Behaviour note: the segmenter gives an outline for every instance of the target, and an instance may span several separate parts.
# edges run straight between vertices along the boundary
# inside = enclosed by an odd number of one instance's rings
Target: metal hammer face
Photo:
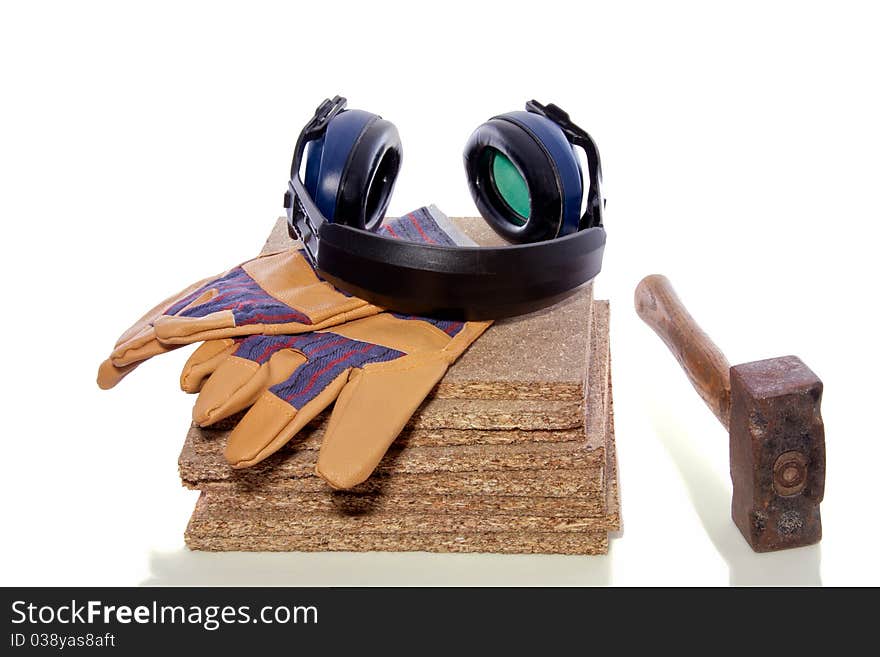
[[[755,551],[763,552],[809,545],[820,541],[822,532],[819,506],[824,494],[825,466],[824,428],[820,408],[823,385],[819,378],[796,356],[787,356],[737,365],[730,368],[730,461],[733,486],[732,513],[734,522]]]

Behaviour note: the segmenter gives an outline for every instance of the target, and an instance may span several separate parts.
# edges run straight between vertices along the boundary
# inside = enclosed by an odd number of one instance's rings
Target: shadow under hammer
[[[651,420],[657,436],[677,467],[699,518],[716,549],[729,565],[729,584],[736,586],[820,586],[821,546],[817,545],[766,553],[754,553],[731,518],[731,488],[714,471],[692,446],[695,437],[691,436],[667,413],[657,406],[650,409]]]

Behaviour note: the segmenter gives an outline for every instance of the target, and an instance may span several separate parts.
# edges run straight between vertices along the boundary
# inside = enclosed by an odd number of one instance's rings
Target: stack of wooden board
[[[352,491],[334,491],[313,472],[328,414],[320,416],[278,454],[247,470],[232,470],[221,456],[230,425],[208,429],[190,428],[180,458],[180,472],[184,485],[202,491],[185,535],[190,549],[301,551],[321,550],[549,553],[594,554],[608,551],[608,533],[620,528],[609,360],[608,302],[592,300],[592,285],[585,285],[574,295],[552,308],[522,317],[496,322],[457,362],[412,419],[371,478]],[[455,220],[480,243],[490,242],[481,220]],[[266,248],[276,248],[287,239],[283,224],[278,224]]]

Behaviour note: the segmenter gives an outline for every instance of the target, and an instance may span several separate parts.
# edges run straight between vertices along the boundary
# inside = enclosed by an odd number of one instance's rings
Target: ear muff
[[[345,110],[331,120],[323,136],[308,145],[304,183],[307,190],[324,216],[330,221],[373,231],[379,226],[387,208],[400,166],[402,150],[399,135],[394,125],[378,116],[361,110]]]
[[[336,213],[346,224],[368,230],[377,230],[386,212],[402,161],[402,148],[398,131],[392,123],[377,117],[364,131],[352,150],[344,172],[337,196]]]
[[[583,191],[583,176],[578,158],[559,126],[545,117],[528,112],[511,112],[491,119],[479,127],[470,137],[465,147],[464,158],[470,191],[479,211],[497,233],[511,242],[522,243],[542,241],[577,232],[580,221],[580,210]]]

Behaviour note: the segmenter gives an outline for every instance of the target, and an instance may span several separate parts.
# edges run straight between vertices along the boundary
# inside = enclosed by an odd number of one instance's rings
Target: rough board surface
[[[288,503],[255,495],[223,500],[224,492],[202,494],[187,530],[185,538],[190,549],[216,551],[409,551],[572,554],[605,554],[608,549],[608,532],[620,529],[616,482],[597,497],[608,500],[604,516],[574,517],[570,512],[577,501],[542,498],[538,496],[522,498],[523,504],[511,503],[515,498],[495,496],[504,505],[450,511],[435,497],[426,496],[417,502],[418,512],[410,506],[401,507],[390,525],[382,523],[384,508],[371,517],[372,507],[355,516],[360,525],[346,524],[345,514],[358,512],[345,504],[334,512],[339,529],[318,521],[328,514],[327,503],[304,524],[296,519],[309,517],[310,513],[292,512],[283,507]],[[613,415],[609,412],[607,419],[608,443],[613,446]],[[559,503],[560,515],[549,512],[541,516],[537,509],[548,510],[554,502]],[[487,499],[474,494],[472,504],[485,505]],[[261,511],[252,514],[252,507],[265,504]],[[334,496],[322,496],[330,504]]]
[[[605,491],[604,468],[599,467],[580,470],[538,469],[483,472],[484,471],[376,474],[348,493],[354,495],[393,496],[450,495],[493,495],[530,497],[537,496],[561,498],[566,497],[590,500],[602,498]],[[277,479],[260,479],[255,477],[203,482],[197,486],[186,485],[193,489],[212,492],[245,493],[257,493],[265,495],[339,495],[329,489],[326,483],[318,477]]]
[[[517,532],[459,533],[364,534],[342,535],[288,535],[271,533],[252,536],[229,536],[214,534],[187,534],[187,544],[191,549],[210,551],[298,551],[303,552],[326,551],[386,551],[401,552],[405,551],[493,553],[594,555],[608,553],[608,534],[605,530],[588,533],[539,533]]]
[[[414,413],[407,424],[407,428],[428,430],[445,429],[497,431],[513,430],[562,432],[583,427],[584,400],[576,401],[457,399],[428,398]],[[235,426],[240,418],[240,414],[226,421],[217,423],[207,430],[228,430]],[[320,430],[327,417],[319,415],[309,428],[312,432],[316,429]],[[456,364],[448,371],[453,371]]]
[[[202,493],[189,528],[194,533],[220,533],[228,535],[259,535],[267,533],[296,534],[329,533],[481,533],[497,531],[548,532],[590,532],[609,528],[604,517],[510,514],[505,512],[490,514],[473,514],[456,511],[435,513],[411,513],[394,509],[355,514],[344,514],[334,510],[316,510],[306,513],[298,512],[288,506],[228,505],[229,500],[224,498],[216,499],[209,493]]]
[[[217,516],[242,517],[252,514],[273,516],[332,515],[343,517],[372,515],[378,517],[388,514],[417,515],[440,513],[482,516],[503,515],[554,517],[606,517],[606,502],[600,493],[605,491],[597,485],[589,496],[570,496],[451,494],[412,494],[405,491],[390,493],[384,490],[381,495],[357,494],[341,491],[330,493],[297,493],[285,494],[277,490],[265,492],[245,492],[219,488],[205,489],[205,511]]]

